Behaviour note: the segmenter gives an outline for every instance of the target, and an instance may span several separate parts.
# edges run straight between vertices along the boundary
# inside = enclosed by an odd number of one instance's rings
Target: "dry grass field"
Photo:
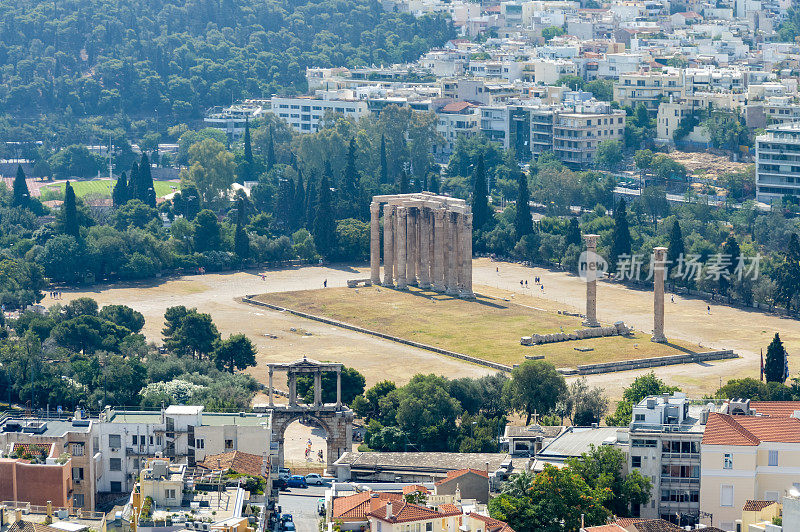
[[[475,300],[469,301],[415,288],[403,291],[374,287],[356,289],[342,288],[271,293],[258,296],[259,300],[287,308],[327,317],[376,331],[496,362],[511,365],[524,361],[525,355],[542,355],[558,367],[571,367],[584,364],[679,354],[689,347],[686,343],[667,345],[650,343],[650,336],[638,331],[631,337],[609,337],[557,343],[530,347],[520,346],[520,336],[561,332],[582,328],[580,318],[557,314],[556,310],[526,305],[525,297],[479,285],[476,290],[479,294]],[[575,348],[592,350],[580,351]]]

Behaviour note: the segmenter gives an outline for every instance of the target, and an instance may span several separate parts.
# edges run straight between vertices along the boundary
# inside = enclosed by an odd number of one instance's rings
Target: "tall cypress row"
[[[490,215],[487,193],[487,186],[483,154],[478,159],[473,177],[473,192],[472,203],[473,225],[474,229],[481,229],[489,221]]]
[[[319,185],[317,207],[313,235],[317,251],[324,257],[329,258],[334,250],[335,242],[335,222],[331,198],[330,183],[327,175],[323,175]]]
[[[386,150],[385,135],[381,134],[380,155],[380,173],[379,180],[380,184],[384,184],[388,183],[388,164]]]
[[[245,261],[249,258],[250,246],[249,237],[244,227],[245,223],[244,207],[244,203],[240,197],[237,204],[237,219],[234,237],[234,251],[241,261]]]
[[[518,172],[517,176],[518,194],[516,204],[515,235],[517,240],[533,232],[532,218],[529,205],[530,197],[526,175],[522,172]]]
[[[112,199],[114,207],[120,207],[128,201],[129,197],[127,178],[126,173],[123,171],[121,175],[118,179],[112,191]]]
[[[140,186],[139,196],[136,197],[142,201],[142,202],[152,207],[156,207],[154,184],[151,172],[151,166],[147,154],[143,152],[140,163],[138,175]]]
[[[21,165],[18,165],[16,175],[13,184],[13,206],[28,207],[30,198],[30,193],[26,181],[26,177]]]
[[[63,211],[62,216],[62,229],[64,234],[71,235],[77,239],[80,235],[77,210],[76,197],[70,182],[66,181],[65,190],[64,202],[62,206]]]

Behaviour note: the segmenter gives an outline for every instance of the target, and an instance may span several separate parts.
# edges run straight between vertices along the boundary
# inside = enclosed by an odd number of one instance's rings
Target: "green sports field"
[[[77,196],[82,197],[88,194],[101,194],[110,195],[116,180],[111,180],[107,179],[78,180],[70,182]],[[61,182],[43,186],[41,189],[41,199],[45,200],[62,199],[65,187],[65,182]],[[157,197],[162,197],[174,191],[172,187],[179,188],[179,183],[172,181],[156,181],[154,183]]]

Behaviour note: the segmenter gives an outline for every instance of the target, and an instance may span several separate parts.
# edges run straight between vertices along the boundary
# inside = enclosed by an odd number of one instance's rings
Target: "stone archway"
[[[272,439],[278,443],[278,467],[284,467],[284,440],[286,429],[294,422],[302,418],[311,418],[326,431],[327,461],[327,473],[333,473],[332,465],[342,454],[352,449],[352,433],[353,411],[341,404],[341,369],[343,365],[339,363],[322,363],[305,358],[288,364],[269,364],[269,398],[272,415]],[[273,374],[275,370],[286,371],[289,379],[289,401],[287,405],[275,405],[273,401]],[[314,402],[310,404],[297,403],[296,384],[297,374],[312,373],[314,377]],[[337,403],[322,403],[322,372],[335,371],[337,375]]]

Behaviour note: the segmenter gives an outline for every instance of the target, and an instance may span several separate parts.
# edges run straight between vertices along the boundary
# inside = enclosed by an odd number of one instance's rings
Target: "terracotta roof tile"
[[[765,508],[775,503],[774,501],[752,500],[747,500],[743,508],[743,511],[760,511]]]
[[[12,448],[12,452],[17,452],[18,455],[27,454],[43,456],[46,458],[51,456],[54,444],[48,443],[40,443],[36,444],[26,443],[18,443],[14,442]]]
[[[391,518],[387,517],[387,503],[367,514],[369,516],[374,517],[383,521],[395,523],[402,522],[409,522],[434,519],[444,517],[451,514],[442,512],[422,506],[401,501],[392,505],[392,514]]]
[[[197,466],[206,469],[214,471],[221,470],[233,470],[238,473],[254,476],[261,476],[262,472],[263,458],[258,455],[236,451],[232,451],[215,455],[207,455],[202,462],[198,463]]]
[[[365,520],[367,514],[385,505],[388,500],[397,501],[403,501],[402,495],[394,493],[365,491],[353,495],[335,498],[333,502],[333,509],[332,514],[334,519],[349,520]]]
[[[469,517],[479,520],[485,523],[486,527],[486,532],[515,532],[507,523],[481,514],[472,513],[468,513]]]
[[[675,524],[674,524],[662,519],[646,519],[632,525],[632,527],[638,532],[676,532],[684,530]]]
[[[627,528],[632,525],[643,521],[648,520],[643,518],[617,518],[615,523],[624,528]]]
[[[6,532],[62,532],[60,529],[39,523],[35,523],[28,521],[23,520],[15,522]]]
[[[412,485],[408,485],[404,486],[402,491],[404,495],[413,493],[418,492],[427,494],[430,491],[424,486],[416,484]]]
[[[731,416],[726,414],[712,413],[709,417],[702,441],[703,445],[722,445],[755,446],[763,441],[789,443],[800,443],[800,420],[793,418],[757,416]]]
[[[484,477],[488,479],[488,475],[487,471],[468,468],[458,470],[448,471],[445,478],[435,482],[435,485],[438,486],[451,481],[464,475],[470,473],[479,475]]]
[[[468,108],[474,107],[476,106],[468,102],[462,102],[452,102],[445,105],[441,110],[441,112],[448,113],[455,113],[460,112]]]
[[[596,526],[588,527],[584,528],[586,532],[626,532],[624,528],[614,523],[610,524]]]
[[[800,401],[750,401],[750,408],[760,414],[772,417],[780,416],[781,417],[791,417],[795,411],[800,411]]]

